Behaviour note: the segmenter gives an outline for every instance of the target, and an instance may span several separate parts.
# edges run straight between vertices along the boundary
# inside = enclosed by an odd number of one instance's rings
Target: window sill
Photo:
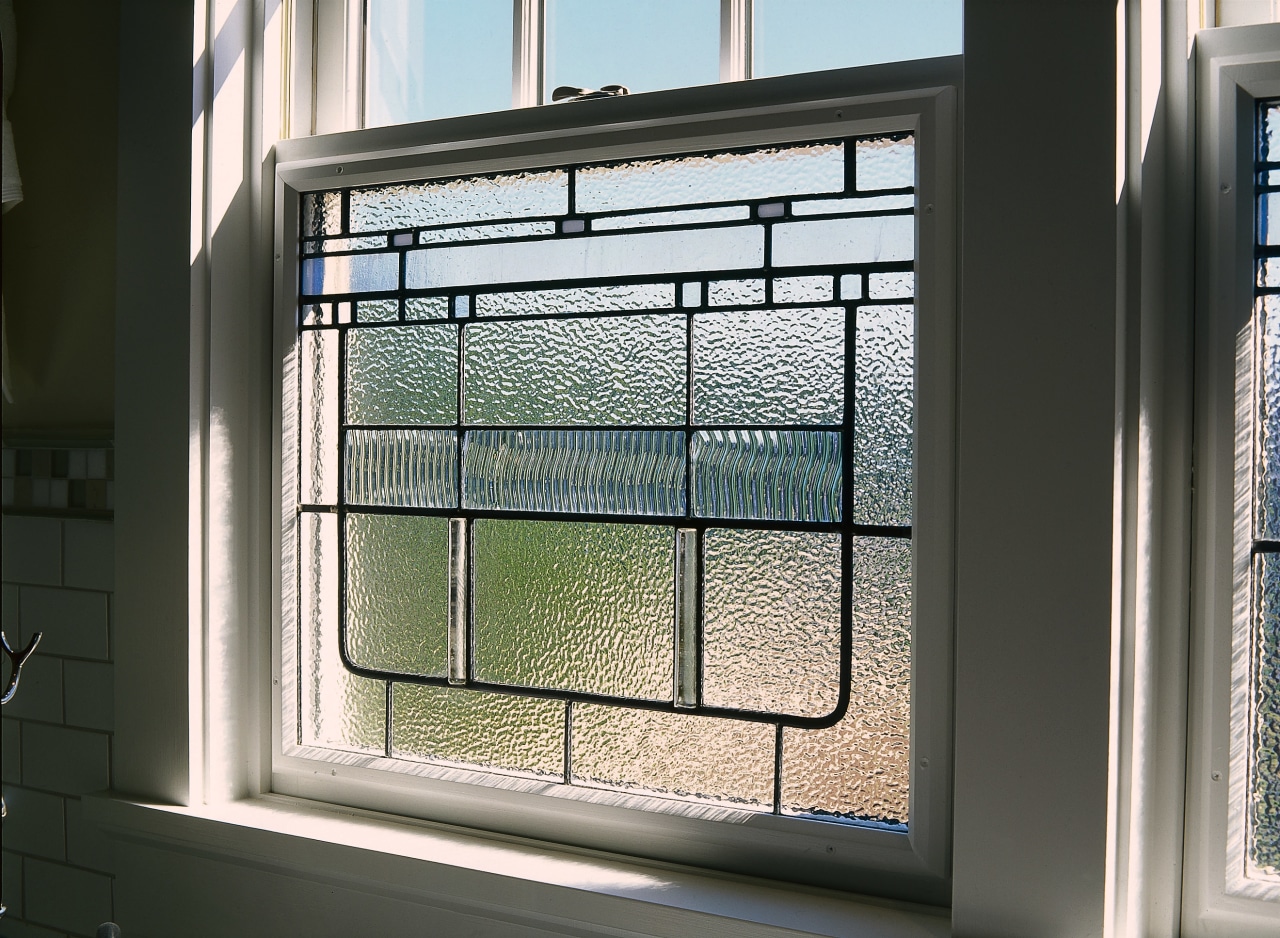
[[[513,926],[514,932],[530,926],[564,934],[778,936],[795,934],[889,938],[951,935],[947,911],[758,881],[544,847],[529,841],[464,832],[443,825],[393,818],[373,812],[329,806],[273,794],[216,806],[180,807],[138,801],[108,792],[84,798],[87,817],[115,838],[174,854],[235,862],[305,880],[337,884],[361,894],[447,910]]]

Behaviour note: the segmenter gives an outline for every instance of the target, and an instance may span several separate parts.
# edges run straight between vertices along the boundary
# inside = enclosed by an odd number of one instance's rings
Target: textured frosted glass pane
[[[322,241],[311,242],[319,253],[328,253],[358,250],[375,250],[387,247],[387,235],[377,235],[375,236],[330,238]]]
[[[719,4],[712,0],[556,0],[546,5],[546,79],[543,103],[550,103],[552,89],[560,85],[595,88],[612,83],[626,84],[632,93],[714,83],[719,79]]]
[[[367,189],[352,190],[350,194],[350,231],[358,232],[449,224],[461,224],[500,219],[557,215],[567,213],[567,175],[562,169],[536,173],[520,173],[490,177],[473,177],[415,184],[397,184]]]
[[[464,446],[464,503],[466,507],[551,512],[650,514],[683,514],[685,509],[684,484],[684,433],[675,431],[627,431],[544,430],[494,431],[469,431]]]
[[[406,282],[409,289],[425,289],[555,279],[592,279],[610,277],[656,275],[679,272],[759,267],[763,262],[763,229],[759,226],[732,226],[692,230],[668,230],[569,238],[543,239],[495,244],[478,244],[419,249],[407,253]]]
[[[818,717],[832,713],[838,703],[841,576],[839,533],[707,529],[704,539],[703,701],[708,705]]]
[[[879,212],[914,208],[915,195],[908,195],[869,196],[849,198],[797,201],[792,203],[792,214],[798,216]]]
[[[1272,162],[1280,161],[1280,106],[1271,105],[1266,108],[1264,134],[1262,135],[1260,160]]]
[[[1258,464],[1256,472],[1258,538],[1280,540],[1280,296],[1266,296],[1260,305],[1262,320],[1259,362],[1258,391],[1260,407],[1257,436]]]
[[[399,301],[395,299],[382,299],[378,300],[360,301],[356,304],[356,311],[357,319],[361,322],[384,322],[397,321],[399,314]]]
[[[885,138],[856,141],[856,188],[861,191],[909,187],[914,185],[915,165],[914,137],[896,140]]]
[[[858,523],[909,525],[912,517],[914,338],[913,306],[864,307],[858,310],[855,367],[853,498],[852,520]]]
[[[363,667],[409,674],[444,675],[447,667],[448,584],[448,518],[351,514],[346,515],[347,566],[346,607],[346,647],[352,663]]]
[[[551,221],[538,221],[536,222],[520,222],[442,229],[434,229],[421,232],[418,239],[421,244],[458,242],[555,234],[555,223]]]
[[[849,218],[787,223],[774,225],[772,258],[774,265],[780,267],[825,264],[845,264],[908,261],[914,258],[914,215],[892,216],[857,216]]]
[[[592,229],[597,231],[644,227],[693,224],[700,224],[712,222],[746,220],[751,216],[748,206],[724,206],[722,207],[642,213],[628,215],[596,218],[592,220]]]
[[[1280,877],[1280,554],[1258,554],[1255,563],[1255,616],[1251,668],[1251,719],[1249,799],[1249,860],[1265,878]]]
[[[1280,286],[1280,258],[1263,258],[1258,261],[1257,286],[1274,287]]]
[[[868,297],[873,298],[885,298],[910,297],[914,295],[915,281],[914,271],[894,272],[872,273],[868,274]]]
[[[489,294],[476,296],[476,312],[478,316],[508,316],[543,315],[671,308],[675,306],[674,283],[615,285]]]
[[[331,513],[304,512],[298,516],[301,535],[300,564],[300,608],[299,613],[300,659],[301,744],[385,753],[385,683],[352,675],[343,665],[339,653],[339,562],[337,516]]]
[[[393,689],[392,745],[394,757],[457,764],[484,769],[556,776],[558,782],[563,774],[565,707],[564,702],[468,691],[463,689],[396,683]]]
[[[672,632],[674,617],[674,537],[671,529],[660,526],[479,519],[473,525],[474,674],[477,680],[670,701],[673,690]]]
[[[381,254],[346,255],[307,258],[302,261],[302,294],[307,295],[391,291],[398,288],[399,263],[397,254],[385,253]]]
[[[390,327],[364,330],[354,329],[347,333],[347,422],[357,424],[453,424],[457,418],[457,327],[452,325]]]
[[[830,302],[833,298],[833,279],[828,276],[776,278],[773,283],[774,303],[815,303]]]
[[[402,507],[447,508],[457,506],[457,436],[452,430],[353,430],[346,433],[346,500],[348,504]]]
[[[304,237],[312,237],[320,235],[336,235],[341,233],[341,194],[337,192],[320,192],[318,193],[306,193],[301,196],[301,228]]]
[[[301,374],[300,413],[299,425],[301,432],[300,501],[310,504],[335,504],[337,499],[338,469],[338,336],[336,332],[307,330],[300,335]]]
[[[673,713],[627,710],[621,708],[575,704],[572,723],[573,748],[572,775],[576,784],[653,792],[693,800],[709,800],[772,808],[775,729],[770,725]]]
[[[708,306],[718,306],[761,304],[765,301],[765,282],[761,279],[744,279],[740,280],[712,281],[708,283]]]
[[[603,166],[588,167],[577,170],[576,209],[583,212],[607,212],[705,202],[750,200],[796,194],[812,194],[841,191],[844,186],[844,144],[823,143],[788,147],[760,149],[746,153],[729,153],[646,160]]]
[[[526,423],[576,425],[683,423],[685,407],[685,320],[679,315],[645,315],[606,319],[511,321],[470,325],[466,330],[465,413],[469,423],[490,424]]]
[[[911,620],[911,544],[908,540],[851,537],[853,568],[852,598],[853,610],[851,699],[847,716],[834,727],[822,730],[783,729],[782,806],[785,813],[817,813],[873,820],[906,822],[908,818],[910,707]]]
[[[513,21],[509,0],[377,0],[365,3],[364,79],[366,128],[500,110],[511,107],[511,65]]]
[[[707,313],[693,316],[694,412],[696,423],[781,423],[836,424],[843,420],[844,310],[836,308],[819,308]]]
[[[449,313],[449,302],[447,297],[439,296],[431,297],[413,297],[405,299],[405,319],[410,320],[419,320],[442,319],[447,318]]]
[[[692,456],[692,481],[695,515],[702,517],[814,521],[838,521],[841,517],[842,456],[839,432],[756,430],[710,430],[695,433]]]
[[[959,54],[962,50],[962,0],[753,0],[753,33],[752,76],[760,77]]]

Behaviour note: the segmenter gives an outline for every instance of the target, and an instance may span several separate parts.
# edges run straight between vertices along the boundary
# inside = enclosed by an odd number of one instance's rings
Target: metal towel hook
[[[3,651],[9,660],[12,668],[10,677],[2,698],[0,698],[0,704],[8,703],[15,694],[19,681],[22,667],[25,661],[34,651],[42,636],[42,632],[35,633],[31,638],[26,648],[19,652],[13,651],[2,631],[0,631],[0,643],[3,647]]]

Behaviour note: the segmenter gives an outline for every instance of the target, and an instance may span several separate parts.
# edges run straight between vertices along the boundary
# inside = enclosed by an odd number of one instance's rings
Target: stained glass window
[[[374,755],[424,771],[469,769],[477,780],[517,777],[779,814],[901,826],[909,819],[915,348],[915,141],[909,133],[784,144],[311,192],[301,195],[295,400],[297,608],[286,616],[286,658],[296,696],[296,721],[285,725],[286,745]]]

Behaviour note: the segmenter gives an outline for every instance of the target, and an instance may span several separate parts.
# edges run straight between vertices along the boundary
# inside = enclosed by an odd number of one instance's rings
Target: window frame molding
[[[917,335],[917,465],[928,464],[931,472],[917,476],[913,584],[912,823],[908,833],[742,812],[747,823],[726,824],[419,777],[363,766],[378,760],[360,756],[319,763],[281,753],[280,696],[279,602],[273,627],[271,791],[573,845],[785,879],[945,905],[949,896],[953,576],[956,195],[955,181],[957,58],[926,62],[790,76],[742,85],[719,85],[360,131],[278,143],[275,194],[275,387],[284,378],[285,356],[295,342],[299,252],[296,225],[299,191],[552,164],[571,157],[574,162],[732,146],[908,130],[937,145],[917,144],[917,253],[936,263],[917,272],[917,325],[929,319],[924,341]],[[280,480],[284,418],[278,393],[274,402],[273,477]],[[278,548],[294,507],[280,505],[276,496],[272,542]]]
[[[1239,469],[1241,431],[1248,428],[1253,401],[1237,402],[1237,333],[1248,324],[1253,303],[1254,127],[1256,99],[1280,96],[1280,24],[1204,30],[1196,38],[1197,121],[1195,386],[1195,496],[1193,503],[1191,625],[1183,931],[1190,936],[1220,934],[1225,927],[1238,936],[1271,935],[1280,923],[1280,888],[1245,880],[1243,873],[1243,751],[1233,752],[1231,729],[1246,703],[1241,682],[1236,680],[1237,632],[1249,626],[1248,570],[1252,517],[1236,510],[1241,498],[1251,505],[1251,471]]]

